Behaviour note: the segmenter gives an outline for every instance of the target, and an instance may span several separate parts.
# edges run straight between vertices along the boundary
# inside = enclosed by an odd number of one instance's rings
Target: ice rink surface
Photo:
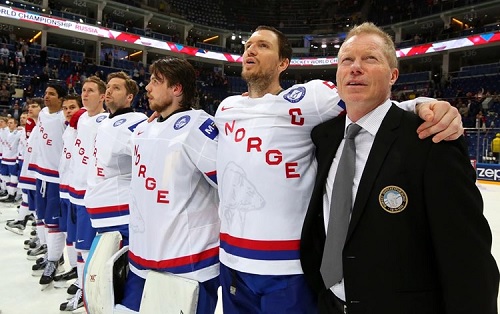
[[[5,221],[16,217],[16,207],[0,204],[0,273],[0,308],[1,314],[42,314],[61,313],[58,306],[66,300],[66,289],[58,289],[51,287],[42,292],[38,282],[39,278],[31,276],[31,267],[35,261],[26,260],[26,251],[23,247],[23,243],[32,229],[28,227],[25,231],[26,236],[17,235],[4,229]],[[498,264],[500,257],[500,185],[483,183],[477,183],[483,196],[484,202],[484,213],[489,222],[493,236],[493,244],[492,251]],[[85,313],[85,310],[81,309],[73,313]],[[222,313],[220,305],[216,313]],[[66,261],[65,267],[70,267]]]

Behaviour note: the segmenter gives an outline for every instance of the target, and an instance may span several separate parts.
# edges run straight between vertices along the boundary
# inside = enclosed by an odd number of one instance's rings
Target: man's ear
[[[399,70],[397,68],[393,68],[391,71],[391,74],[390,85],[394,85],[397,80],[399,76]]]
[[[283,58],[278,66],[279,73],[281,73],[287,69],[290,63],[290,60],[288,58],[284,58],[284,60]]]
[[[178,97],[182,95],[183,93],[183,86],[180,84],[174,84],[176,85],[172,86],[173,90],[175,96]]]

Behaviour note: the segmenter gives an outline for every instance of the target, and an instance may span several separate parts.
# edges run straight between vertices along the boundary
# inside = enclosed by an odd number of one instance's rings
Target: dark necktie
[[[348,126],[346,133],[343,150],[339,162],[333,185],[328,226],[322,261],[320,270],[326,287],[329,288],[340,281],[343,277],[342,257],[342,253],[346,238],[352,207],[352,191],[355,169],[356,151],[354,138],[361,129],[359,125],[353,123]]]

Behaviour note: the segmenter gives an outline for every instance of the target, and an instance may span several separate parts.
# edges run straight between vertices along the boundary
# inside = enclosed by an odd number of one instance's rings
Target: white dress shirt
[[[376,135],[380,127],[382,122],[390,108],[392,104],[389,99],[354,123],[362,127],[355,138],[356,154],[356,158],[354,179],[352,191],[352,199],[354,204],[359,184],[370,152]],[[331,167],[326,181],[325,190],[323,201],[323,208],[325,220],[325,229],[327,231],[330,214],[330,206],[332,194],[332,189],[339,162],[344,145],[345,140],[341,141]],[[330,288],[337,297],[346,301],[344,285],[344,279]],[[353,123],[347,115],[344,128],[344,135],[348,125]]]

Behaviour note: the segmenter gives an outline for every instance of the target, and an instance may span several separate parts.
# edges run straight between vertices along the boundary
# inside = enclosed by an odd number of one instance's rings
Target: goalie
[[[199,292],[193,300],[187,300],[196,305],[196,313],[214,313],[217,302],[217,290],[219,286],[219,241],[220,221],[218,216],[215,163],[218,134],[213,122],[213,118],[201,110],[192,110],[195,95],[196,81],[194,68],[185,60],[170,58],[156,60],[150,67],[151,77],[150,82],[146,87],[151,109],[159,113],[159,117],[150,123],[143,123],[138,125],[132,136],[133,154],[129,232],[129,262],[130,270],[125,287],[122,305],[134,311],[140,311],[142,299],[150,303],[153,299],[142,296],[148,272],[152,271],[174,274],[199,283]],[[167,286],[156,287],[157,293],[164,293],[164,298],[157,300],[166,306],[175,309],[173,293],[166,292]],[[156,308],[149,303],[147,308]]]

